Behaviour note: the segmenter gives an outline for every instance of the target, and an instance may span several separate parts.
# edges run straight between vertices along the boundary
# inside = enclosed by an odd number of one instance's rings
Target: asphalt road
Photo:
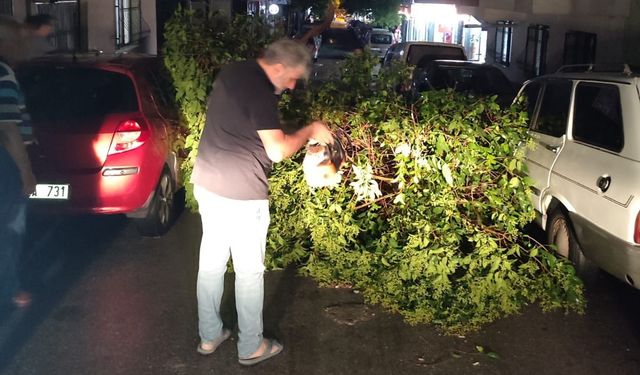
[[[267,273],[266,281],[265,332],[282,340],[286,349],[280,356],[250,369],[238,365],[234,336],[210,357],[199,356],[195,350],[198,341],[195,290],[197,254],[201,229],[197,215],[185,213],[167,235],[160,239],[140,238],[131,224],[121,217],[36,218],[32,223],[25,259],[25,282],[35,293],[35,302],[28,310],[7,312],[0,316],[0,374],[335,374],[640,374],[640,293],[604,274],[588,292],[589,303],[586,315],[541,312],[538,306],[527,306],[519,316],[508,317],[465,337],[443,336],[431,326],[408,326],[397,316],[363,304],[360,295],[350,289],[319,289],[311,279],[297,277],[293,270]],[[231,285],[223,302],[225,322],[234,326],[233,295]]]

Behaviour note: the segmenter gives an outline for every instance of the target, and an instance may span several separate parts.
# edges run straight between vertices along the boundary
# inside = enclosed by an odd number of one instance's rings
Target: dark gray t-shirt
[[[278,96],[274,94],[275,89],[265,73],[255,60],[249,60],[228,65],[221,70],[216,78],[208,100],[206,119],[192,176],[191,182],[223,197],[241,200],[255,200],[268,199],[268,182],[267,178],[272,166],[257,132],[258,130],[281,129],[277,104]]]

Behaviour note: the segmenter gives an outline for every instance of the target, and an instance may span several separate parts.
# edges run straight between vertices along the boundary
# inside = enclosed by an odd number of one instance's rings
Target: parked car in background
[[[463,45],[433,42],[402,42],[394,44],[388,49],[383,61],[383,66],[389,66],[395,61],[401,62],[411,66],[415,66],[419,65],[423,66],[430,61],[435,60],[468,60]]]
[[[356,51],[362,51],[364,47],[363,43],[359,40],[353,29],[344,27],[337,27],[333,26],[321,32],[321,35],[315,38],[317,48],[315,49],[313,59],[313,65],[310,80],[323,81],[334,79],[338,77],[340,73],[340,67],[345,59]]]
[[[141,234],[155,236],[165,233],[174,221],[177,212],[174,197],[181,185],[178,172],[178,158],[172,147],[178,126],[177,113],[166,90],[168,84],[159,59],[154,57],[121,55],[116,57],[98,56],[53,56],[39,59],[21,67],[16,73],[24,91],[36,142],[28,147],[38,184],[37,191],[30,198],[36,210],[42,209],[50,212],[104,214],[125,214],[134,220]]]
[[[387,51],[394,41],[394,34],[386,29],[373,28],[369,33],[368,45],[373,55],[377,57],[382,61]]]
[[[449,60],[433,60],[422,66],[416,66],[412,73],[411,92],[413,98],[417,98],[421,92],[431,90],[452,89],[459,92],[466,92],[480,96],[497,96],[496,102],[504,106],[511,104],[517,92],[516,86],[512,84],[499,68],[490,64],[486,64],[469,61]]]
[[[530,131],[536,147],[526,153],[528,172],[535,183],[532,198],[538,222],[547,234],[549,243],[555,245],[558,253],[572,261],[580,274],[589,277],[599,267],[636,288],[640,288],[640,141],[640,76],[627,66],[615,69],[592,66],[574,66],[561,69],[558,73],[540,77],[526,82],[520,92],[526,99],[530,122]]]

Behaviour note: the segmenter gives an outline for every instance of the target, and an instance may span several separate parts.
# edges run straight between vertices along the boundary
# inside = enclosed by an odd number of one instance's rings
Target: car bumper
[[[31,205],[36,212],[66,213],[73,214],[117,214],[134,212],[144,208],[154,190],[158,177],[150,172],[138,169],[133,173],[128,169],[124,175],[113,174],[109,175],[113,171],[112,167],[70,175],[50,175],[38,176],[38,181],[44,183],[69,184],[69,196],[67,200],[53,199],[31,199]]]
[[[640,289],[640,245],[628,242],[614,236],[578,215],[574,213],[570,215],[576,234],[578,241],[585,256],[596,265],[611,274],[635,288]]]

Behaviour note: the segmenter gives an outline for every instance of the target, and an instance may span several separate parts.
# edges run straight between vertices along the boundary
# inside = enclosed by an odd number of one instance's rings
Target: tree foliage
[[[276,165],[270,180],[271,225],[269,230],[267,265],[272,270],[294,263],[323,285],[346,285],[360,289],[367,300],[403,315],[409,323],[433,323],[447,332],[466,332],[520,310],[525,303],[539,302],[544,309],[558,308],[582,312],[584,305],[582,286],[571,265],[523,235],[521,229],[535,217],[529,199],[531,182],[526,175],[520,144],[527,144],[526,113],[517,106],[501,110],[493,98],[480,98],[448,91],[430,92],[415,103],[408,103],[396,92],[407,72],[401,68],[384,71],[374,83],[371,75],[375,60],[366,52],[346,60],[340,81],[308,85],[281,100],[283,118],[294,128],[316,118],[327,121],[346,147],[348,158],[340,184],[331,188],[310,189],[305,182],[300,162],[303,153]],[[270,38],[258,20],[235,20],[250,36],[230,36],[229,25],[213,19],[198,19],[193,13],[180,11],[168,26],[165,62],[173,76],[185,119],[189,122],[185,146],[191,151],[182,171],[190,173],[204,119],[206,95],[217,71],[224,62],[254,55]]]
[[[403,0],[343,0],[338,2],[337,7],[344,9],[349,14],[367,16],[372,19],[374,23],[383,26],[396,26],[400,24],[400,17],[397,13]],[[301,10],[311,9],[311,12],[315,15],[321,17],[329,4],[329,0],[292,0],[291,4],[293,8]]]
[[[342,5],[348,14],[355,14],[367,16],[372,19],[375,24],[382,26],[395,26],[399,25],[401,20],[398,12],[402,3],[402,0],[344,0]]]
[[[312,14],[318,16],[322,16],[329,5],[333,0],[291,0],[291,7],[300,11],[305,11],[310,9]]]

